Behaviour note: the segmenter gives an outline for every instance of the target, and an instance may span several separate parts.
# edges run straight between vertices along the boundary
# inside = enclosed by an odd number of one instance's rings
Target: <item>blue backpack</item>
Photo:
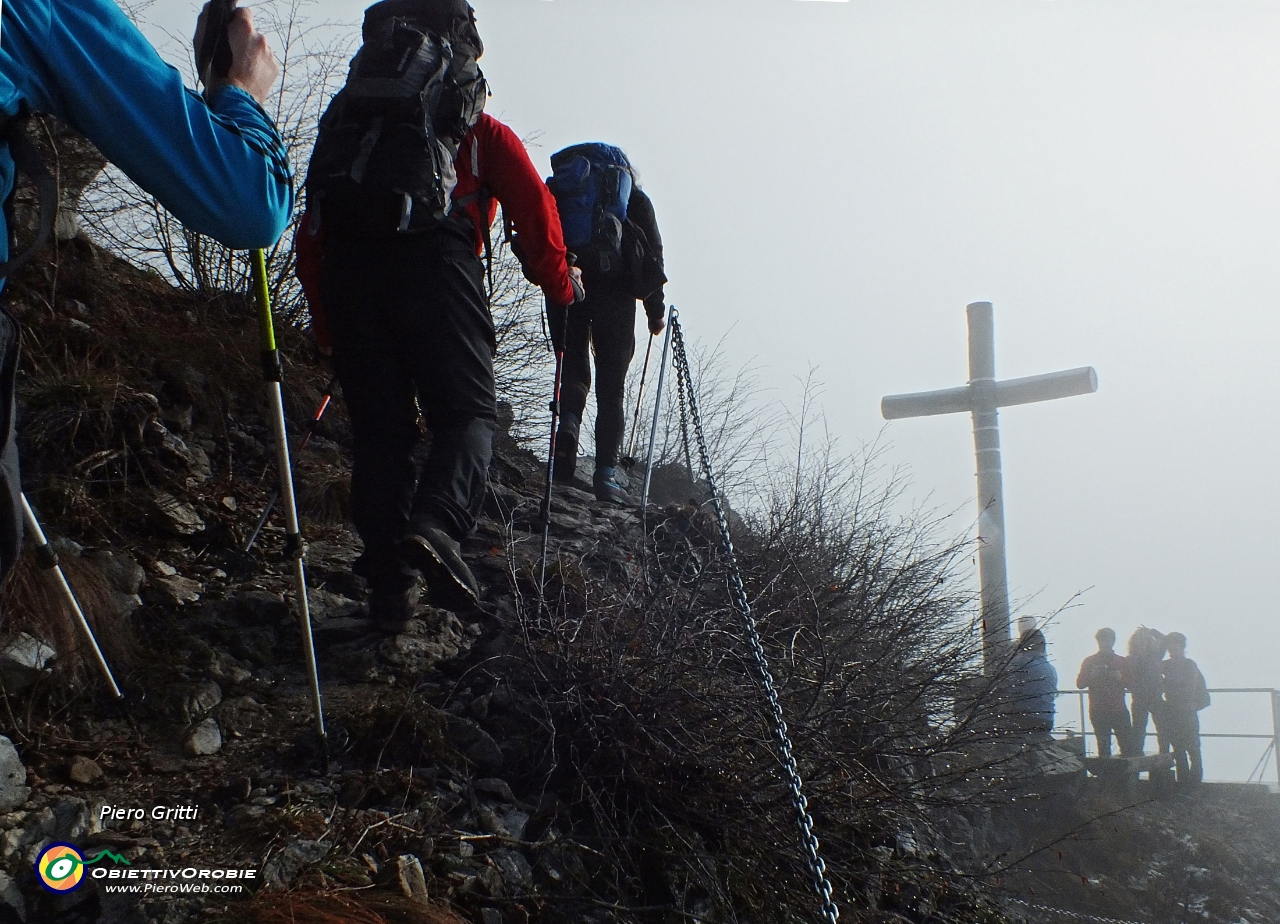
[[[627,206],[633,186],[629,162],[621,149],[602,143],[583,143],[563,149],[551,157],[553,176],[546,181],[548,187],[556,199],[567,249],[578,257],[578,264],[588,273],[614,275],[628,268],[623,253],[623,229],[627,219]]]

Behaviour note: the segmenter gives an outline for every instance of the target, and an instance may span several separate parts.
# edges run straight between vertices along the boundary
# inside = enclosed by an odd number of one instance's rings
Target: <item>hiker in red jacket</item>
[[[1099,756],[1110,757],[1112,752],[1112,734],[1116,738],[1122,756],[1129,757],[1133,748],[1132,726],[1125,702],[1125,693],[1128,680],[1128,660],[1114,651],[1117,635],[1111,628],[1102,628],[1095,635],[1099,652],[1084,658],[1076,682],[1077,689],[1089,689],[1089,718],[1095,733]]]
[[[362,49],[353,61],[347,85],[326,110],[308,174],[308,209],[296,240],[298,274],[307,293],[318,351],[332,357],[355,433],[351,514],[365,547],[353,570],[368,581],[370,614],[383,629],[397,631],[416,611],[419,571],[437,603],[475,602],[479,587],[460,554],[459,543],[472,532],[482,503],[497,420],[493,359],[495,336],[480,257],[499,202],[520,236],[526,273],[544,292],[549,308],[569,305],[583,296],[577,272],[569,267],[554,202],[515,133],[482,111],[488,88],[475,62],[484,50],[466,0],[384,0],[366,10]],[[421,470],[415,462],[419,406],[433,437]],[[398,84],[411,91],[397,95],[384,90]]]

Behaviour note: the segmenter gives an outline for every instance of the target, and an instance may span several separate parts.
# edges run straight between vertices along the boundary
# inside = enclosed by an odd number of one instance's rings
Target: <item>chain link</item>
[[[1029,909],[1078,920],[1093,922],[1097,924],[1146,924],[1146,922],[1137,922],[1077,912],[1069,911],[1014,898],[1007,900],[1012,904],[1020,905]]]
[[[677,387],[680,415],[681,438],[691,482],[694,478],[694,467],[693,458],[690,446],[689,421],[686,403],[686,391],[684,374],[677,374]],[[673,318],[678,316],[673,307]],[[677,326],[672,332],[678,332]]]
[[[707,481],[710,497],[717,519],[724,551],[730,572],[734,601],[744,621],[747,639],[754,655],[757,678],[767,698],[773,724],[774,746],[785,771],[801,835],[801,844],[806,855],[815,890],[820,898],[822,919],[828,924],[837,924],[839,912],[819,849],[795,757],[775,684],[750,605],[730,536],[729,526],[715,482],[704,432],[693,387],[690,368],[677,312],[672,310],[671,318],[674,361],[681,404],[683,436],[687,456],[689,452],[687,421],[685,417],[686,387],[689,412],[693,422],[700,462]]]

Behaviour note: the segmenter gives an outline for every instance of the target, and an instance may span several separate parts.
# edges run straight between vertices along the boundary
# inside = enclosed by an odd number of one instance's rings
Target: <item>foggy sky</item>
[[[960,528],[976,520],[973,448],[968,415],[883,423],[878,402],[884,394],[963,385],[967,377],[964,305],[979,299],[995,303],[998,376],[1013,377],[1093,364],[1101,379],[1098,394],[1001,411],[1011,592],[1024,613],[1047,615],[1079,591],[1088,591],[1047,629],[1051,655],[1067,688],[1098,627],[1109,624],[1124,638],[1140,623],[1185,633],[1210,685],[1280,685],[1276,604],[1280,379],[1280,123],[1280,8],[1251,0],[857,0],[840,4],[783,0],[473,0],[486,47],[483,65],[495,92],[488,109],[524,136],[541,133],[532,156],[545,174],[550,153],[571,142],[605,139],[628,150],[655,205],[666,246],[670,301],[680,307],[689,336],[712,343],[725,334],[732,365],[757,360],[776,396],[794,404],[810,366],[825,386],[822,402],[831,431],[847,449],[878,438],[888,443],[886,462],[911,467],[910,499],[961,512]],[[195,4],[167,3],[150,18],[187,34]],[[318,0],[319,17],[358,22],[364,3]]]

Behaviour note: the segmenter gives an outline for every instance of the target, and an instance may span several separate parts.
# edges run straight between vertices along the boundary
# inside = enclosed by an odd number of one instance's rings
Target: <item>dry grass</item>
[[[78,684],[97,670],[87,643],[52,573],[41,569],[34,555],[23,555],[0,594],[0,610],[4,615],[3,630],[7,635],[25,632],[51,645],[57,652],[55,668],[61,678]],[[71,555],[62,555],[60,563],[104,655],[117,675],[132,664],[138,651],[139,641],[129,620],[120,616],[114,602],[114,592],[95,565]]]
[[[308,450],[294,460],[295,485],[299,514],[310,523],[325,526],[334,526],[344,524],[349,516],[351,500],[351,472],[341,454],[331,453],[318,454],[313,450]]]
[[[351,727],[360,731],[352,743],[352,749],[366,765],[374,767],[426,765],[444,759],[457,759],[456,752],[450,747],[445,732],[445,715],[415,692],[381,694],[351,720]]]

